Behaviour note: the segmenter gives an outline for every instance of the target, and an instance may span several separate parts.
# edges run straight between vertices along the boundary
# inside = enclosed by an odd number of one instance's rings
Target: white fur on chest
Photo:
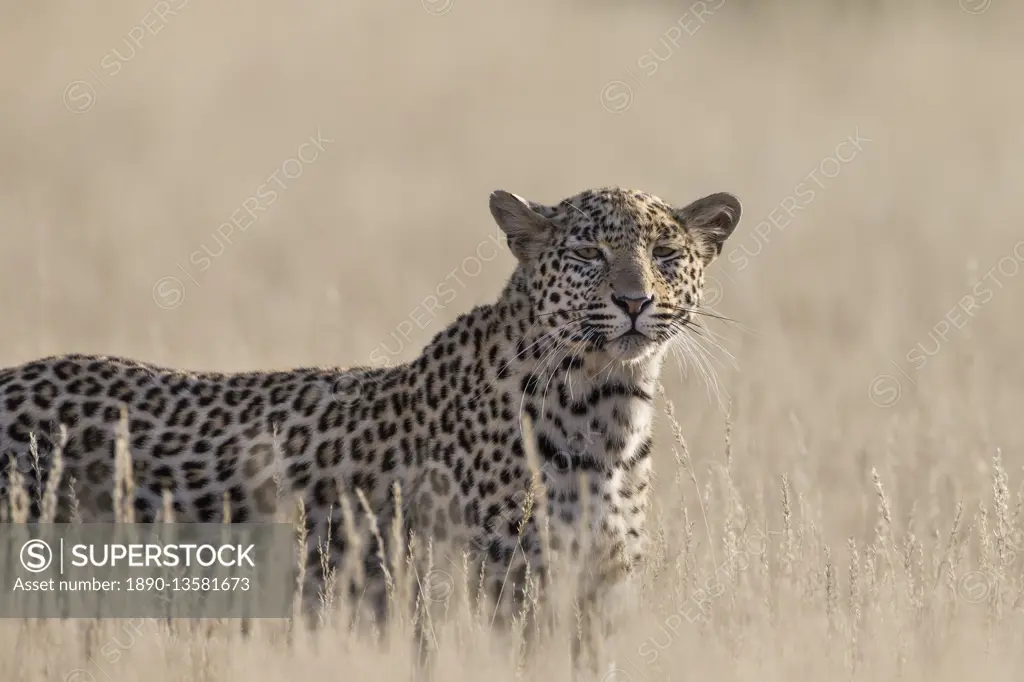
[[[560,414],[559,418],[566,434],[548,424],[538,425],[557,450],[556,456],[541,463],[541,474],[547,501],[548,519],[552,533],[562,539],[563,546],[575,539],[583,548],[588,542],[594,549],[621,544],[627,552],[633,551],[638,540],[629,532],[638,520],[631,512],[638,502],[626,493],[637,488],[637,476],[648,477],[650,464],[644,462],[628,470],[626,464],[639,452],[651,431],[652,405],[637,398],[624,397],[607,401],[585,415]]]

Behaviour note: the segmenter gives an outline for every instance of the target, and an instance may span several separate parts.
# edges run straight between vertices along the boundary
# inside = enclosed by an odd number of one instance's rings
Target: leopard
[[[396,537],[427,536],[472,558],[485,593],[498,602],[506,592],[514,607],[522,602],[528,582],[544,586],[552,553],[564,552],[579,562],[578,594],[588,613],[611,613],[614,596],[634,582],[647,548],[646,520],[652,501],[654,403],[668,349],[694,331],[703,307],[705,273],[740,220],[741,206],[735,195],[720,191],[679,207],[641,190],[607,187],[583,191],[553,204],[542,204],[501,189],[489,195],[489,210],[514,260],[514,268],[496,301],[465,311],[430,340],[414,360],[384,366],[320,367],[228,373],[174,369],[120,357],[78,354],[56,355],[0,370],[0,491],[32,454],[42,475],[24,477],[30,494],[29,518],[38,520],[54,452],[59,446],[62,462],[54,520],[111,521],[115,513],[114,473],[119,423],[132,461],[133,498],[127,502],[137,523],[157,522],[169,499],[177,522],[261,523],[277,518],[282,488],[302,501],[305,517],[307,594],[315,594],[326,566],[358,565],[360,576],[346,587],[376,618],[387,619],[387,557]],[[385,530],[358,544],[350,531],[371,522]],[[587,658],[584,638],[573,649],[574,661]],[[398,518],[401,532],[387,532]]]

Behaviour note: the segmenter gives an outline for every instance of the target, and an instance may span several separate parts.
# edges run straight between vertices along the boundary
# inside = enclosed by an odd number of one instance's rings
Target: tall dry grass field
[[[670,365],[664,382],[682,442],[668,413],[658,419],[654,552],[644,569],[642,602],[613,647],[620,669],[604,682],[675,680],[1018,680],[1024,661],[1024,449],[1022,336],[1024,303],[1022,10],[1007,0],[909,2],[895,10],[878,3],[779,3],[776,10],[737,0],[686,3],[486,3],[465,1],[300,3],[123,0],[103,3],[8,3],[0,27],[0,311],[0,366],[69,351],[115,354],[186,368],[232,370],[408,359],[460,312],[496,297],[513,265],[487,212],[487,195],[498,187],[549,203],[591,186],[639,187],[680,204],[714,191],[731,190],[744,202],[744,218],[708,279],[715,309],[740,323],[712,326],[724,339],[707,365]],[[413,660],[399,644],[376,648],[341,628],[297,636],[290,647],[275,624],[260,623],[247,639],[231,621],[168,628],[153,622],[17,622],[0,622],[0,680],[405,680]],[[465,613],[440,629],[437,666],[445,680],[568,680],[565,636],[555,636],[527,667],[485,621]],[[423,300],[443,287],[447,303],[424,314]]]

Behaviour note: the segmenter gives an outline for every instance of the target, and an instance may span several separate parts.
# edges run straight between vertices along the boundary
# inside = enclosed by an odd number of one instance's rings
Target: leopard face
[[[737,198],[725,193],[710,195],[683,207],[675,207],[648,193],[628,189],[610,188],[584,191],[553,206],[542,205],[502,191],[492,194],[491,210],[523,270],[538,330],[584,351],[604,353],[616,360],[633,363],[660,352],[690,324],[702,301],[705,268],[720,254],[722,245],[739,221],[741,209]]]

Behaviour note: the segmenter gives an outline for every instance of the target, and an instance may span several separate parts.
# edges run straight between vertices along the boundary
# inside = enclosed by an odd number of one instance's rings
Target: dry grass
[[[319,3],[284,10],[276,3],[190,3],[145,39],[114,76],[110,56],[154,5],[141,0],[108,3],[110,9],[40,2],[8,10],[2,29],[0,140],[1,306],[9,321],[0,343],[0,366],[59,351],[103,352],[192,368],[233,370],[311,364],[365,364],[385,356],[404,361],[459,312],[496,296],[513,263],[504,251],[495,256],[485,197],[498,187],[548,202],[595,184],[635,185],[682,204],[709,191],[732,190],[743,200],[745,218],[712,274],[719,310],[747,327],[717,325],[739,367],[717,366],[722,401],[710,396],[699,371],[666,375],[666,394],[677,407],[659,422],[654,555],[645,570],[638,614],[613,642],[624,680],[1019,679],[1024,635],[1019,600],[1024,587],[1020,338],[1024,283],[1020,193],[1024,159],[1018,7],[995,0],[980,14],[966,13],[955,0],[907,3],[902,10],[753,9],[729,0],[702,24],[681,6],[522,2],[502,9],[469,2]],[[260,623],[247,641],[231,622],[165,629],[153,623],[0,622],[0,680],[404,679],[413,660],[404,648],[378,651],[336,628],[314,638]],[[454,603],[451,623],[438,625],[439,665],[445,680],[513,680],[522,660],[475,615]],[[246,229],[218,242],[217,232],[318,129],[330,142]],[[564,680],[568,624],[522,674],[527,679]],[[84,79],[96,92],[90,110],[72,114],[61,101],[66,86]],[[81,108],[90,90],[79,83],[66,101]],[[446,304],[425,315],[421,303],[432,293]],[[860,130],[861,150],[836,146]]]

